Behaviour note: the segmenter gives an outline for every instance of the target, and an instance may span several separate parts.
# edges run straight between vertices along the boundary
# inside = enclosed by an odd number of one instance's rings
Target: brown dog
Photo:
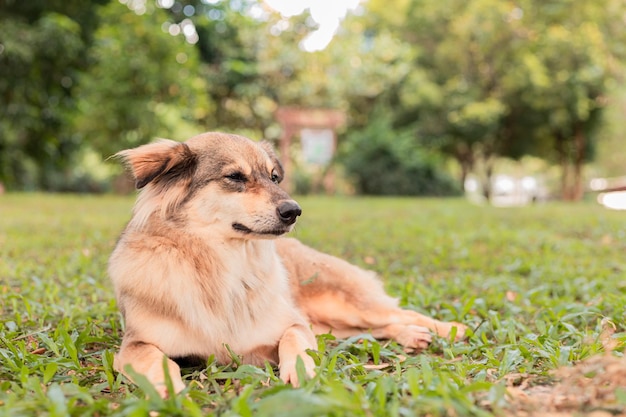
[[[218,133],[205,133],[182,143],[164,140],[118,153],[130,167],[140,193],[131,219],[119,240],[109,262],[109,273],[115,288],[118,303],[125,320],[126,331],[114,366],[123,373],[128,365],[151,381],[162,396],[167,396],[163,363],[165,359],[176,393],[184,389],[179,367],[173,359],[191,357],[205,359],[212,355],[221,363],[230,363],[232,350],[246,363],[261,365],[268,361],[279,366],[281,380],[297,385],[296,361],[300,358],[308,375],[314,374],[314,361],[306,352],[317,348],[315,334],[331,332],[341,338],[370,331],[376,338],[390,338],[407,347],[424,349],[431,340],[430,330],[447,337],[455,326],[458,339],[464,335],[465,326],[455,323],[444,323],[398,307],[396,300],[386,295],[375,275],[334,257],[320,253],[293,239],[278,238],[292,229],[302,209],[278,185],[283,176],[282,167],[268,144],[254,142],[243,137]]]

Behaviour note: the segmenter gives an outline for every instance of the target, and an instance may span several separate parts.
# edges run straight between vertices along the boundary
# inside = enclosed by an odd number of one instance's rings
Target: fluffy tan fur
[[[124,316],[126,329],[114,366],[123,373],[129,366],[148,377],[163,397],[167,395],[163,365],[164,357],[176,392],[185,388],[175,359],[190,357],[205,359],[212,355],[221,363],[231,362],[231,349],[247,363],[261,365],[268,361],[279,366],[280,378],[297,386],[296,362],[301,358],[307,375],[314,375],[314,361],[307,351],[316,349],[315,333],[331,332],[342,337],[368,332],[379,338],[391,338],[408,347],[424,348],[431,339],[431,331],[446,337],[455,326],[459,338],[463,336],[465,326],[455,323],[444,323],[398,307],[396,300],[386,295],[375,275],[334,257],[316,251],[293,239],[277,238],[291,230],[300,211],[299,206],[278,185],[283,175],[282,167],[270,147],[239,136],[208,132],[183,142],[161,141],[118,153],[132,171],[140,192],[131,220],[122,234],[110,259],[109,268],[119,307]]]

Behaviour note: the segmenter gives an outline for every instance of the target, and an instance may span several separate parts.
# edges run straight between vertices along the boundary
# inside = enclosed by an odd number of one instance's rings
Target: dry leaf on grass
[[[611,320],[607,318],[603,318],[601,322],[602,331],[599,337],[605,352],[609,353],[613,351],[617,346],[618,342],[613,336],[616,331],[616,326]]]
[[[561,368],[553,373],[556,381],[553,385],[532,385],[532,382],[519,384],[508,388],[509,403],[507,408],[511,415],[538,416],[558,415],[569,416],[583,412],[606,413],[613,416],[620,415],[626,415],[626,405],[618,399],[618,389],[626,390],[626,359],[606,354],[593,357],[581,362],[574,366]],[[605,414],[596,414],[602,416]]]

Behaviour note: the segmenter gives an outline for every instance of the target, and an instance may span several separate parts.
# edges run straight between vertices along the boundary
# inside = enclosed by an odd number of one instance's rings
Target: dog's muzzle
[[[297,217],[301,215],[302,213],[301,207],[293,200],[284,200],[278,205],[277,209],[277,213],[281,221],[286,225],[290,225],[296,222]]]

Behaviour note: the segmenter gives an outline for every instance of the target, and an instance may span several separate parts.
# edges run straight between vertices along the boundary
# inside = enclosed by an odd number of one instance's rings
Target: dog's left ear
[[[271,143],[267,141],[261,141],[259,144],[261,147],[268,155],[273,162],[278,175],[281,181],[284,176],[284,169],[280,161],[276,155],[273,147]]]
[[[151,182],[157,182],[163,179],[168,178],[176,180],[182,176],[191,173],[192,169],[196,162],[196,156],[185,143],[163,139],[156,142],[140,146],[139,147],[118,152],[115,156],[120,158],[129,166],[135,180],[136,189],[141,189]]]

